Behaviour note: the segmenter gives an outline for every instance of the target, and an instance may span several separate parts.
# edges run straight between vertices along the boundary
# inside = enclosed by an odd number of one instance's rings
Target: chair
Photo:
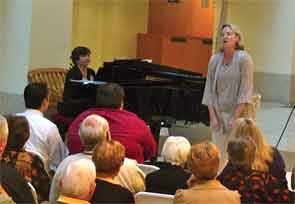
[[[147,192],[140,192],[136,194],[135,195],[135,204],[173,204],[174,200],[174,195],[163,194]]]
[[[28,80],[29,83],[36,82],[43,82],[47,84],[49,92],[50,106],[56,106],[58,102],[62,101],[65,79],[67,71],[67,69],[61,68],[37,68],[39,69],[34,69],[29,71],[27,76]]]
[[[293,172],[289,171],[287,172],[286,173],[286,181],[287,179],[288,188],[290,191],[295,192],[295,189],[292,189],[291,181],[292,183],[291,179],[292,175],[292,173]]]
[[[48,175],[50,175],[49,172],[50,172],[49,169],[48,161],[43,157],[41,153],[34,150],[29,149],[25,149],[26,151],[32,154],[37,156],[42,161],[44,168]]]
[[[33,185],[29,182],[27,183],[31,191],[35,204],[39,204],[38,200],[37,193]]]
[[[148,174],[158,170],[161,168],[158,167],[153,165],[141,164],[137,164],[140,169],[146,174],[144,175],[148,175]]]

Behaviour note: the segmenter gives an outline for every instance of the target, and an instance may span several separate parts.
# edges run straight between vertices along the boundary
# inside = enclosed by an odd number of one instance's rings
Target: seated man
[[[64,171],[70,163],[82,159],[87,159],[92,161],[92,157],[93,149],[98,142],[106,140],[110,140],[109,126],[107,121],[103,117],[96,115],[90,115],[83,120],[80,126],[79,134],[81,141],[85,148],[84,152],[68,156],[66,159],[64,159],[57,169],[51,184],[50,195],[50,203],[52,204],[56,203],[56,201],[60,193],[59,185],[57,181],[59,180]],[[137,166],[137,161],[125,158],[123,164],[120,169],[119,173],[115,179],[119,183],[124,187],[128,189],[134,193],[145,190],[144,179],[145,175]]]
[[[96,174],[94,163],[87,159],[80,159],[69,164],[57,182],[60,186],[60,192],[61,194],[58,199],[59,203],[71,204],[75,203],[76,204],[80,204],[78,203],[84,204],[91,199],[96,186],[95,182]]]
[[[7,202],[12,202],[12,200],[16,203],[34,203],[33,198],[29,187],[27,183],[23,177],[17,172],[17,170],[3,161],[2,156],[4,152],[7,143],[8,137],[8,125],[6,119],[2,116],[0,114],[0,160],[1,158],[0,165],[0,179],[1,183],[0,188],[0,194],[4,195],[6,196],[1,198],[2,203],[4,202],[4,198]]]
[[[152,134],[150,130],[147,126],[144,121],[139,118],[133,113],[123,110],[124,100],[124,91],[122,87],[116,84],[112,83],[107,83],[109,84],[102,85],[97,88],[96,103],[96,108],[89,109],[78,116],[73,122],[69,128],[69,148],[71,153],[77,153],[83,151],[83,147],[78,135],[79,127],[81,123],[88,115],[95,114],[99,115],[105,118],[108,122],[110,126],[110,131],[113,139],[118,141],[125,146],[126,152],[126,157],[137,160],[137,162],[142,163],[146,160],[150,159],[156,155],[156,144]]]
[[[26,108],[25,112],[18,114],[26,117],[29,123],[30,129],[30,136],[28,140],[25,145],[25,150],[32,152],[37,153],[42,156],[43,161],[47,170],[51,169],[55,170],[60,162],[68,155],[68,150],[63,142],[56,125],[44,117],[43,114],[48,108],[49,102],[47,85],[43,83],[31,83],[26,86],[24,92],[24,99]]]

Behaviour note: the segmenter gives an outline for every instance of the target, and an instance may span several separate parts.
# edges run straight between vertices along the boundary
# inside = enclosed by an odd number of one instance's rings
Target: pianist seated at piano
[[[92,96],[93,95],[91,91],[86,89],[74,80],[88,80],[93,81],[95,77],[95,71],[88,67],[90,63],[90,58],[91,52],[89,48],[85,47],[77,47],[73,49],[70,57],[73,65],[67,73],[65,81],[63,99],[63,104],[60,111],[63,115],[70,116],[74,117],[77,114],[72,114],[73,112],[71,110],[78,108],[78,109],[85,106],[90,107],[95,102]],[[66,107],[71,107],[69,109]]]
[[[146,160],[151,159],[156,156],[156,144],[152,134],[146,123],[135,114],[123,109],[124,105],[124,99],[125,95],[124,90],[120,85],[113,83],[106,83],[108,84],[101,85],[97,87],[96,100],[96,107],[88,109],[82,113],[73,121],[68,130],[68,145],[71,154],[83,151],[83,146],[79,137],[79,128],[82,121],[88,116],[94,114],[100,115],[108,121],[112,138],[113,139],[118,141],[126,148],[126,157],[136,160],[138,163],[142,163]]]

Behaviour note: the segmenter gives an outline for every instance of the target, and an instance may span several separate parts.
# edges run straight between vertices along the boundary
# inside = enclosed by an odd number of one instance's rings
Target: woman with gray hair
[[[160,170],[155,171],[147,175],[146,180],[146,191],[150,192],[170,194],[175,194],[176,190],[182,188],[187,188],[186,182],[190,175],[190,173],[184,170],[186,163],[188,154],[191,146],[189,142],[186,138],[179,136],[169,136],[163,145],[162,154],[161,154],[164,158],[164,162],[155,164],[160,167]]]
[[[219,52],[213,55],[210,60],[208,66],[208,71],[206,84],[203,97],[202,104],[207,105],[208,107],[210,117],[210,121],[213,137],[213,142],[219,147],[221,154],[221,167],[224,167],[226,160],[227,153],[226,155],[227,140],[237,118],[239,118],[245,111],[247,107],[247,104],[252,103],[253,85],[253,62],[249,54],[244,51],[243,39],[241,31],[234,25],[230,24],[226,24],[222,26],[222,46]]]
[[[57,201],[61,203],[69,204],[76,203],[84,203],[90,200],[94,192],[96,185],[95,180],[96,176],[96,172],[94,164],[88,159],[81,159],[76,161],[71,162],[66,168],[61,177],[59,178],[58,183],[60,186],[60,195]]]
[[[219,167],[220,156],[219,151],[215,145],[209,142],[204,142],[192,146],[188,156],[188,167],[191,171],[192,175],[188,181],[189,189],[185,190],[177,190],[174,203],[177,204],[188,204],[192,203],[197,204],[213,204],[217,203],[222,204],[240,204],[240,196],[237,192],[231,191],[222,185],[216,178]]]

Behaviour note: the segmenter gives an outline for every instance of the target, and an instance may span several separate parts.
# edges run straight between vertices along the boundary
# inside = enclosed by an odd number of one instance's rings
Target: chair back
[[[135,204],[173,204],[174,200],[174,195],[164,194],[157,193],[145,192],[140,192],[136,194],[135,195]]]
[[[66,74],[68,70],[63,68],[37,68],[39,69],[34,69],[29,71],[27,76],[28,80],[29,83],[38,82],[42,82],[47,84],[49,92],[50,106],[56,106],[58,102],[62,101],[63,96],[64,86]]]
[[[49,169],[48,160],[45,159],[40,152],[34,151],[36,150],[28,149],[26,148],[25,150],[30,153],[37,156],[42,162],[45,170],[48,174],[49,175],[50,175],[49,173]]]
[[[39,204],[38,200],[37,193],[33,185],[29,182],[27,183],[31,191],[35,204]]]
[[[158,167],[153,165],[141,164],[137,164],[140,169],[146,174],[144,175],[148,175],[148,174],[158,170],[161,168]]]
[[[293,192],[295,192],[295,189],[292,188],[292,173],[293,172],[289,171],[287,173],[286,171],[286,176],[285,176],[287,181],[288,187],[289,190]]]

